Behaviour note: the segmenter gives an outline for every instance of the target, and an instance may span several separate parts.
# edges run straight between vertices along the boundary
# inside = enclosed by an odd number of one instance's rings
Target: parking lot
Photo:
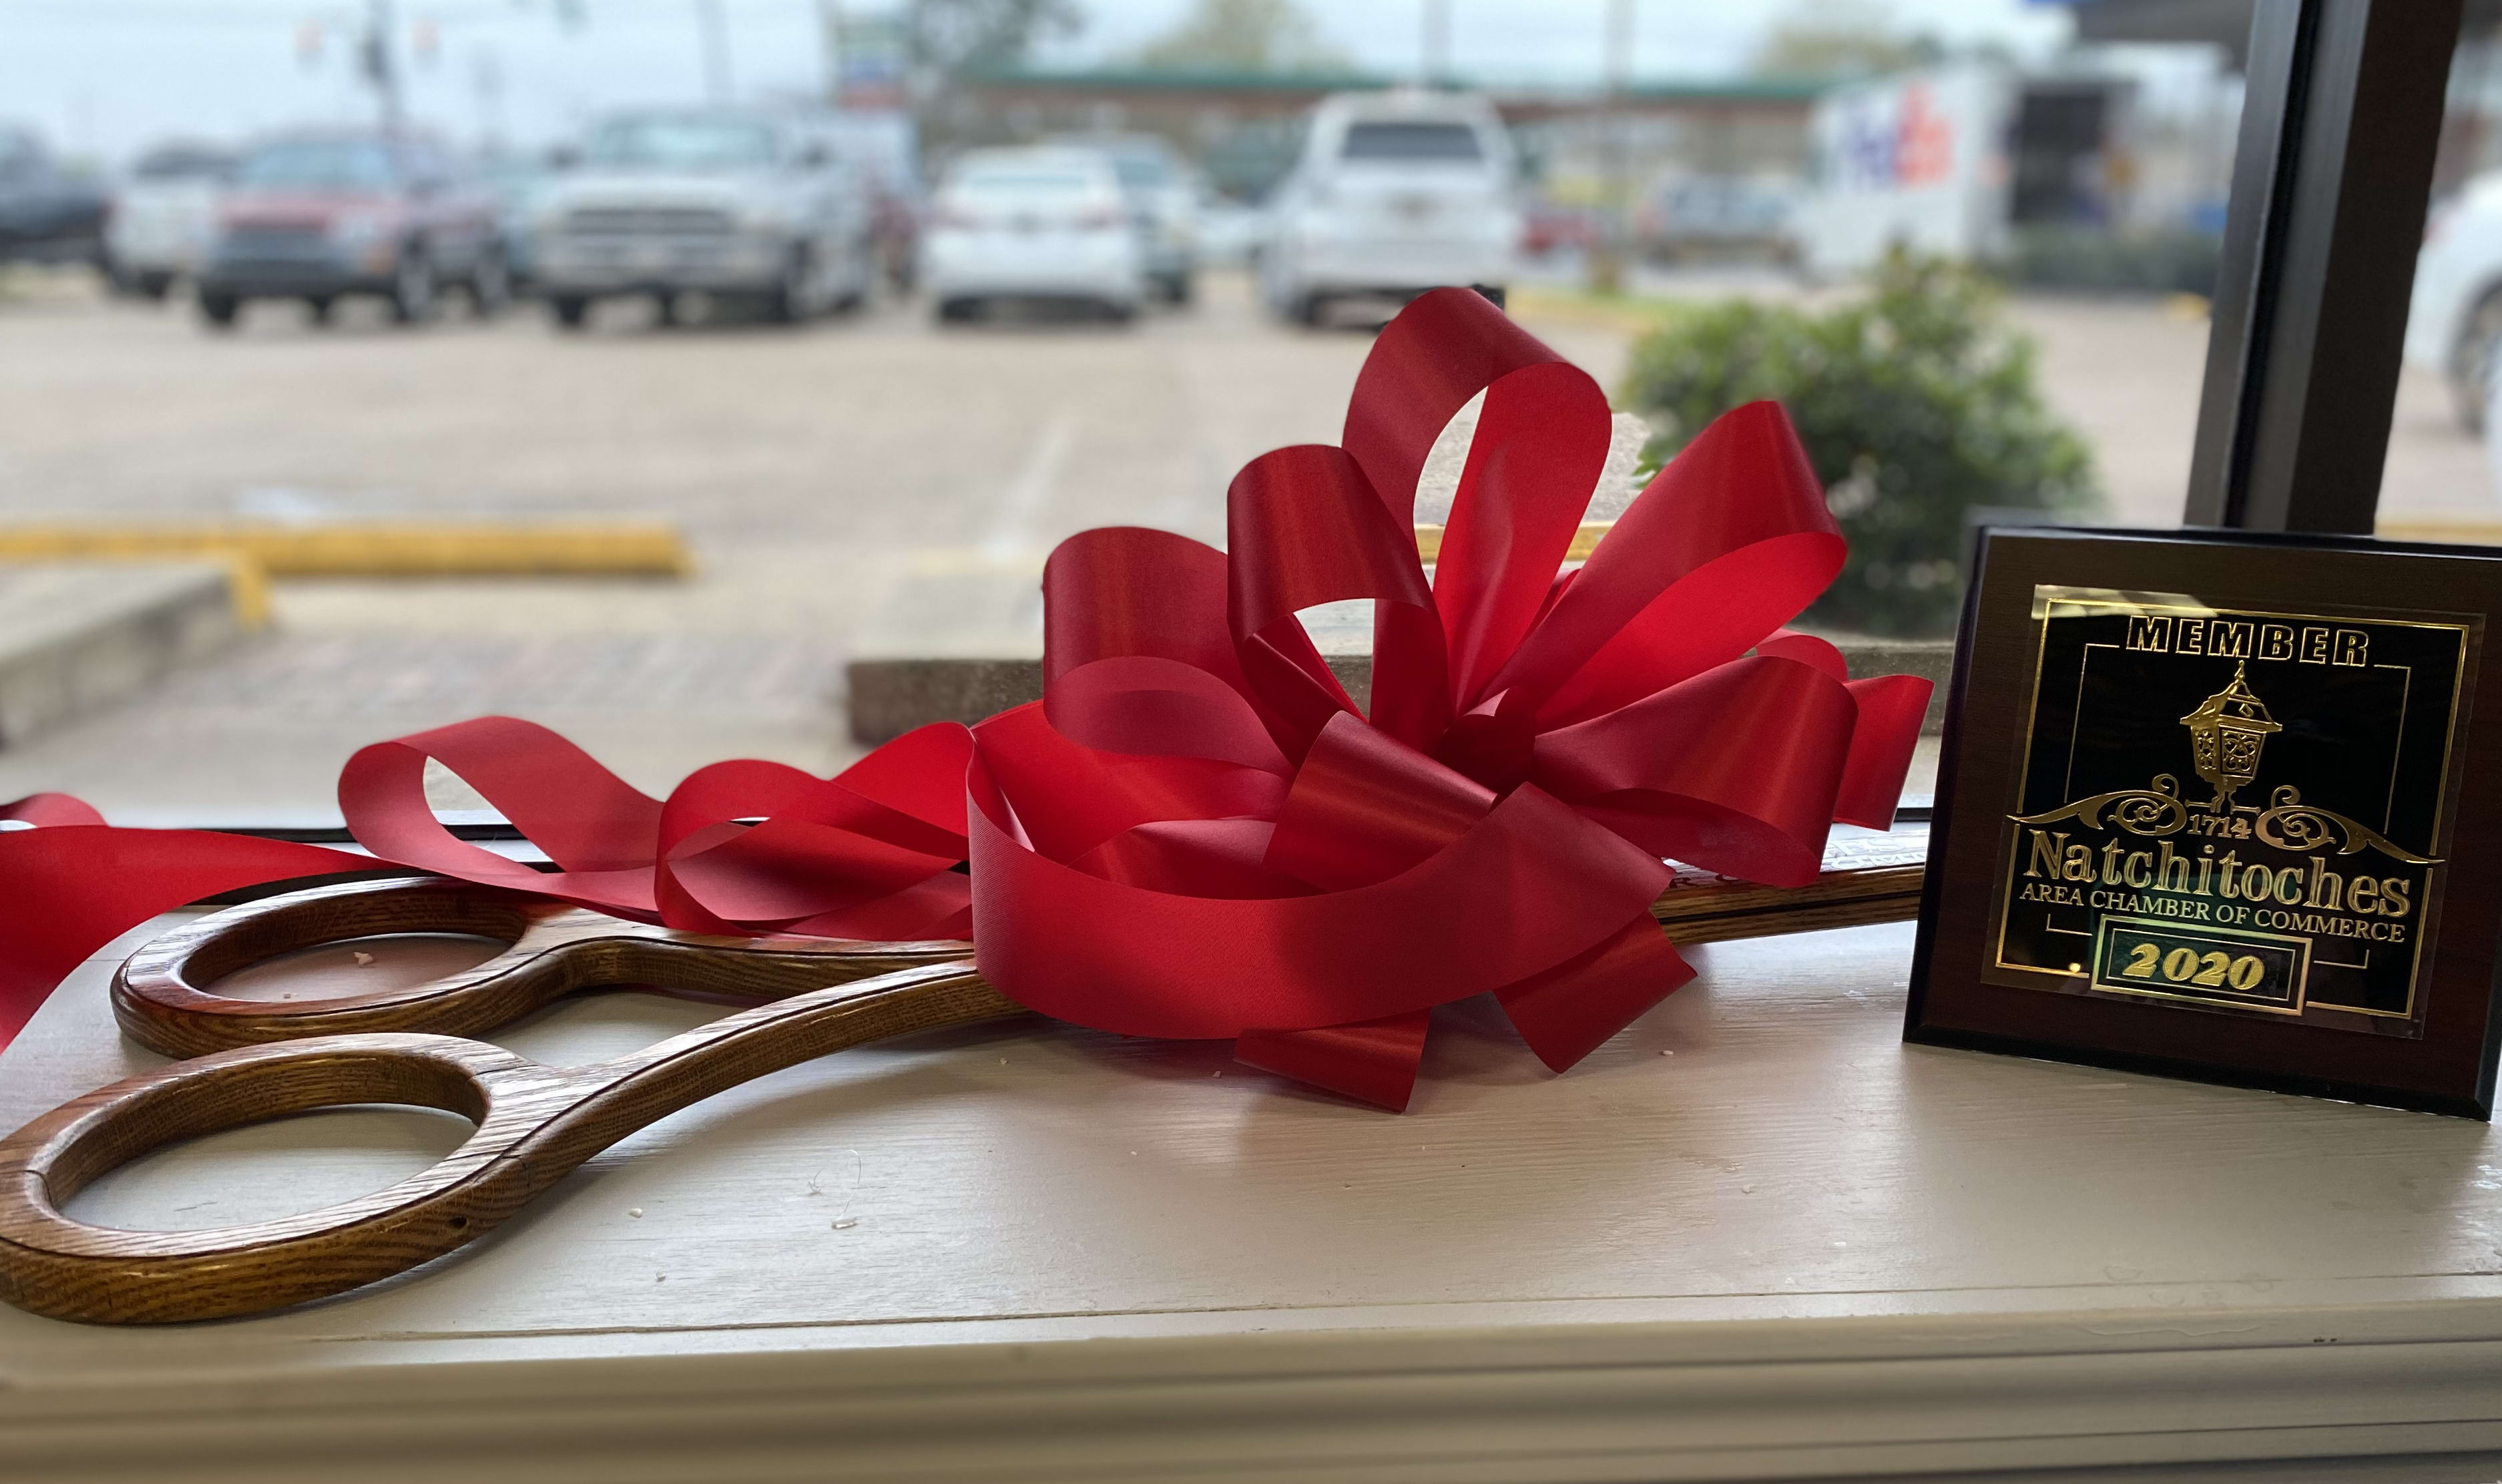
[[[793,331],[761,324],[654,328],[624,305],[583,335],[557,334],[536,310],[403,330],[359,313],[317,328],[289,307],[255,308],[233,335],[206,335],[184,309],[108,302],[76,278],[21,275],[0,299],[0,516],[663,516],[688,533],[700,570],[687,581],[295,582],[280,585],[272,631],[133,702],[0,755],[0,795],[68,788],[129,821],[311,817],[326,813],[336,765],[356,744],[482,712],[522,714],[565,729],[639,785],[659,791],[701,761],[751,754],[825,769],[848,755],[838,694],[847,646],[909,565],[951,552],[1010,564],[1089,524],[1141,523],[1222,541],[1225,484],[1244,460],[1283,442],[1333,441],[1368,335],[1282,327],[1258,313],[1240,277],[1212,273],[1198,305],[1121,325],[1076,321],[936,326],[926,304],[892,299]],[[2014,317],[2040,340],[2047,395],[2095,444],[2114,521],[2177,523],[2204,354],[2205,321],[2156,301],[2020,300]],[[2494,505],[2479,448],[2451,425],[2438,386],[2411,381],[2400,405],[2388,504],[2398,509],[2478,514]],[[1523,321],[1607,383],[1619,377],[1640,315],[1534,287],[1517,304]],[[1682,292],[1790,292],[1775,282],[1656,286]]]

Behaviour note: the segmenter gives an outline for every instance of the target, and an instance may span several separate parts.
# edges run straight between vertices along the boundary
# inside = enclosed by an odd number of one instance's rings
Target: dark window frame
[[[2370,535],[2376,523],[2416,263],[2428,210],[2451,57],[2458,43],[2463,0],[2257,0],[2248,53],[2248,86],[2184,516],[2188,525]]]

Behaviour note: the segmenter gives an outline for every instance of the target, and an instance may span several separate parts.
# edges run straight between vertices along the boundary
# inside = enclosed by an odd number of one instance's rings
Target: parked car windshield
[[[396,176],[389,152],[379,142],[352,140],[291,140],[262,146],[248,156],[237,176],[240,185],[257,187],[388,187]]]
[[[586,152],[586,160],[593,166],[682,171],[710,171],[770,166],[776,154],[773,129],[762,123],[733,119],[658,117],[615,120],[601,127],[592,137]]]
[[[1479,161],[1484,154],[1475,129],[1464,123],[1384,121],[1354,123],[1348,128],[1339,155],[1345,160],[1442,161]]]
[[[1130,189],[1145,189],[1167,186],[1172,180],[1172,173],[1165,159],[1155,153],[1146,152],[1106,152],[1122,186]]]
[[[1002,164],[970,167],[950,178],[946,185],[953,190],[986,193],[1060,193],[1091,191],[1099,186],[1100,178],[1078,169],[1058,169],[1042,166]]]
[[[233,172],[234,160],[230,155],[212,150],[176,147],[152,152],[138,159],[131,172],[134,179],[146,181],[164,181],[221,178]]]

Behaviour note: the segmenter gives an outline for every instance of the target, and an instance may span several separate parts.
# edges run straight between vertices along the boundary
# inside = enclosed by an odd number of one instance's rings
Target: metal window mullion
[[[2368,534],[2375,524],[2417,253],[2419,248],[2462,0],[2259,0],[2253,29],[2245,118],[2185,517],[2189,524]]]

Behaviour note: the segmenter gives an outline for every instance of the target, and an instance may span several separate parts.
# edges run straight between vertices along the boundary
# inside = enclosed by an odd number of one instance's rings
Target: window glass
[[[999,165],[971,168],[949,177],[948,186],[964,190],[1012,192],[1017,191],[1072,192],[1093,189],[1100,184],[1099,179],[1083,171]]]
[[[1348,126],[1340,153],[1343,158],[1353,160],[1426,161],[1475,161],[1482,157],[1482,147],[1474,129],[1459,124],[1394,122],[1360,122]]]
[[[649,118],[620,120],[601,127],[592,137],[586,155],[591,164],[603,167],[705,170],[747,168],[770,163],[774,153],[774,134],[767,125],[732,120],[691,118]]]
[[[1110,155],[1115,170],[1122,184],[1130,188],[1151,188],[1168,184],[1173,176],[1163,159],[1155,154],[1134,152],[1115,152]]]
[[[174,644],[23,726],[0,696],[0,798],[60,788],[134,823],[334,820],[337,768],[359,745],[490,713],[545,723],[655,794],[710,760],[760,756],[826,773],[906,726],[1002,699],[989,679],[1040,658],[1040,566],[1058,540],[1095,525],[1149,525],[1222,545],[1234,474],[1268,449],[1337,441],[1371,332],[1414,291],[1443,284],[1500,287],[1516,321],[1593,375],[1620,414],[1618,451],[1588,513],[1604,522],[1719,412],[1763,397],[1786,404],[1855,554],[1809,626],[1936,642],[1950,626],[1974,520],[2176,524],[2183,507],[2242,97],[2249,1],[2183,7],[2101,0],[1641,0],[1626,51],[1610,54],[1609,0],[1476,0],[1450,6],[1447,53],[1421,55],[1415,0],[1280,0],[1252,41],[1193,17],[1237,7],[1079,0],[1080,30],[911,57],[807,0],[695,6],[466,5],[367,39],[360,7],[170,6],[159,0],[0,5],[0,158],[20,125],[63,170],[43,242],[0,254],[0,527],[79,527],[173,555],[96,578]],[[2394,501],[2446,509],[2491,488],[2439,366],[2411,373],[2390,459]],[[131,167],[172,146],[233,152],[242,190],[143,188]],[[449,189],[354,201],[391,178],[386,118],[460,165]],[[2485,139],[2464,126],[2444,185],[2465,240]],[[222,628],[147,584],[198,581],[234,594]],[[866,169],[811,170],[783,151],[789,139],[831,140]],[[1419,497],[1420,520],[1446,509],[1466,418]],[[1194,185],[1119,211],[1114,180]],[[1390,96],[1427,74],[1446,99]],[[443,808],[480,801],[439,776]]]
[[[2502,542],[2502,441],[2493,434],[2496,348],[2502,345],[2502,17],[2473,4],[2452,62],[2433,194],[2409,306],[2405,353],[2380,502],[2382,533],[2478,543]]]
[[[232,157],[219,152],[186,148],[174,148],[149,153],[138,160],[131,170],[132,179],[153,181],[219,179],[230,175],[236,166]]]
[[[236,176],[237,184],[249,188],[311,187],[321,188],[389,186],[395,179],[390,150],[377,141],[342,139],[304,139],[279,142],[255,150],[247,156]]]

